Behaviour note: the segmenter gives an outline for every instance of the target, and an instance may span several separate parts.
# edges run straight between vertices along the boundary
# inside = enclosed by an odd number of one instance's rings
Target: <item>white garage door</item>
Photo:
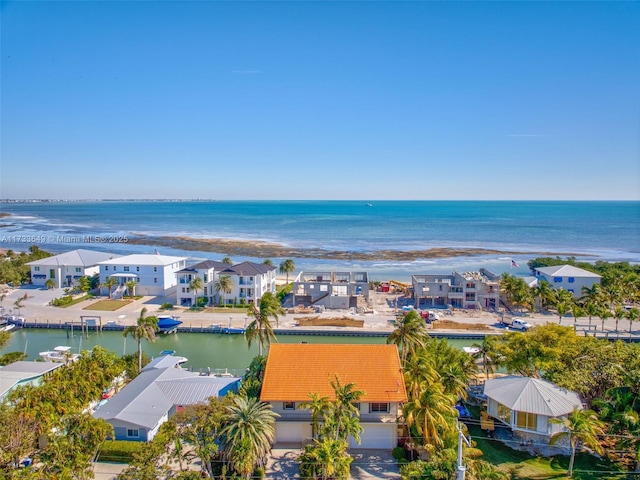
[[[353,439],[350,439],[350,448],[375,449],[393,449],[397,444],[397,437],[396,439],[397,427],[395,424],[368,424],[362,423],[363,430],[361,434],[361,442],[359,446]]]
[[[276,443],[299,443],[306,439],[311,438],[312,433],[311,424],[303,422],[276,422]]]

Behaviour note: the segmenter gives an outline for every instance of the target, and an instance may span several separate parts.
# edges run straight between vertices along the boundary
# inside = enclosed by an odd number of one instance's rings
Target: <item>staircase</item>
[[[112,294],[111,298],[115,300],[123,299],[122,298],[124,294],[124,293],[127,289],[127,287],[123,285],[119,285],[116,289]]]

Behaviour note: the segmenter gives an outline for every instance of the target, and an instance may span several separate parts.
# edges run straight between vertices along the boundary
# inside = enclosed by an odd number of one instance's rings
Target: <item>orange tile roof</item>
[[[398,352],[396,345],[330,344],[272,344],[269,350],[261,396],[262,401],[306,401],[310,392],[334,399],[334,393],[330,384],[337,374],[342,384],[354,383],[356,389],[365,391],[362,401],[369,402],[405,402],[407,398]]]

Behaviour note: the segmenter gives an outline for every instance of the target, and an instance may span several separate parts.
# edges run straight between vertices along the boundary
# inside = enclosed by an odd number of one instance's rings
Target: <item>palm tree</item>
[[[24,307],[23,302],[27,297],[26,298],[26,293],[25,296],[19,297],[13,304],[15,308],[16,308],[18,313],[16,314],[20,315],[20,309]]]
[[[457,400],[454,395],[445,393],[444,387],[441,383],[435,382],[436,383],[425,384],[418,397],[411,400],[403,406],[403,412],[405,416],[405,421],[409,427],[415,426],[416,430],[422,437],[425,443],[438,447],[443,445],[444,434],[454,428],[453,420],[455,419],[458,413],[454,406]]]
[[[331,427],[335,428],[335,440],[341,439],[347,441],[350,435],[359,440],[359,434],[362,429],[358,422],[352,422],[351,419],[359,417],[359,411],[355,404],[359,402],[362,397],[366,392],[355,389],[355,383],[351,383],[341,384],[339,377],[336,375],[335,380],[330,383],[334,391],[335,397],[335,401],[327,419],[331,420]]]
[[[409,357],[403,366],[403,374],[409,399],[417,398],[424,384],[429,384],[440,380],[440,376],[435,368],[431,355],[423,349],[421,349]]]
[[[132,300],[135,294],[135,289],[137,282],[134,280],[130,280],[126,282],[125,285],[127,287],[129,295],[129,296]]]
[[[272,411],[271,405],[261,402],[256,398],[246,398],[238,396],[233,399],[233,404],[227,407],[228,416],[220,433],[221,444],[226,457],[235,469],[239,465],[239,460],[244,459],[241,471],[247,479],[257,465],[264,466],[268,454],[275,437],[275,418],[280,415]],[[246,464],[247,459],[253,468],[249,471]],[[238,455],[241,451],[243,455]]]
[[[260,300],[259,308],[252,304],[250,309],[246,314],[254,319],[247,327],[245,335],[249,348],[254,340],[258,340],[259,351],[259,355],[262,356],[263,348],[270,344],[271,340],[277,340],[269,318],[273,318],[278,322],[278,316],[286,313],[284,309],[276,298],[272,293],[268,292],[264,294]]]
[[[561,439],[568,438],[571,450],[571,454],[568,472],[568,476],[572,477],[576,449],[580,444],[584,444],[601,454],[603,450],[597,439],[597,436],[604,434],[605,425],[594,411],[590,410],[581,410],[574,406],[574,410],[567,416],[560,419],[552,418],[549,422],[563,425],[565,431],[556,432],[551,438],[550,445],[553,446]]]
[[[577,319],[580,317],[584,316],[585,312],[585,310],[581,305],[576,302],[573,302],[571,306],[571,312],[574,319],[574,331],[576,331],[577,325]]]
[[[615,329],[618,333],[618,329],[619,321],[622,319],[626,317],[626,315],[627,311],[623,308],[619,306],[616,306],[614,312],[613,311],[613,316],[615,319]]]
[[[108,296],[110,299],[112,294],[111,290],[114,286],[118,284],[118,282],[116,278],[112,277],[108,277],[102,285],[104,287],[108,289]]]
[[[497,337],[490,335],[485,335],[481,344],[475,343],[471,346],[476,348],[478,350],[472,355],[477,359],[481,359],[483,372],[485,373],[485,378],[489,379],[489,374],[494,373],[496,364],[498,360],[499,354],[497,348],[498,341]]]
[[[287,259],[280,263],[279,268],[279,272],[282,274],[286,274],[286,282],[288,285],[288,278],[289,274],[294,272],[295,270],[295,264],[293,260],[291,259]]]
[[[298,458],[300,464],[299,468],[301,477],[309,479],[322,480],[346,479],[349,478],[349,467],[353,459],[347,452],[348,443],[343,440],[336,440],[329,437],[325,437],[320,440],[314,440],[314,444],[305,446],[304,451]]]
[[[301,402],[298,407],[300,409],[309,409],[312,416],[312,438],[317,438],[319,430],[319,419],[325,417],[331,405],[329,397],[324,396],[320,397],[318,393],[310,393],[309,395],[310,400],[305,402]]]
[[[262,263],[263,263],[263,265],[269,266],[273,266],[273,264],[272,260],[268,259],[264,259]]]
[[[215,291],[219,294],[221,291],[223,294],[223,304],[226,304],[226,295],[232,291],[233,285],[233,281],[230,275],[220,275],[217,280],[214,284]]]
[[[546,309],[553,302],[554,294],[554,290],[546,280],[540,279],[537,285],[533,289],[533,294],[534,298],[539,298],[541,307]]]
[[[388,337],[386,343],[397,345],[401,355],[402,366],[404,365],[409,355],[415,353],[419,348],[424,347],[425,341],[428,337],[425,322],[415,310],[410,310],[397,325],[393,332]]]
[[[640,309],[634,307],[627,310],[625,315],[626,317],[629,321],[629,338],[633,337],[632,336],[632,325],[634,321],[640,321]]]
[[[229,257],[227,256],[223,258],[221,262],[228,265],[232,265],[233,263],[232,259]]]
[[[612,315],[610,310],[608,306],[603,304],[604,305],[601,305],[598,311],[598,316],[600,317],[601,321],[601,330],[604,331],[604,326],[606,319],[611,318]]]
[[[574,302],[573,295],[572,293],[562,288],[555,290],[555,295],[554,299],[553,304],[559,316],[559,320],[558,324],[561,324],[562,316],[569,312]]]
[[[156,338],[155,334],[158,330],[158,318],[155,316],[146,316],[147,309],[143,308],[140,313],[136,325],[127,326],[123,333],[125,338],[130,334],[137,342],[138,364],[139,371],[142,369],[142,352],[141,343],[143,339],[151,342],[155,342]]]
[[[195,301],[193,306],[198,308],[198,299],[197,292],[203,288],[203,281],[201,277],[197,276],[195,276],[189,284],[189,287],[194,291]]]

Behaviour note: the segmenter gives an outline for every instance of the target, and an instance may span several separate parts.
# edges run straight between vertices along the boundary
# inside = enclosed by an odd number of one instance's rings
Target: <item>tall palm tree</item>
[[[572,477],[576,449],[583,443],[602,455],[603,450],[597,439],[598,436],[604,434],[605,426],[594,411],[590,410],[581,410],[574,406],[574,410],[567,416],[560,419],[550,419],[550,423],[562,424],[565,431],[556,432],[551,438],[550,445],[553,446],[560,440],[568,437],[571,450],[571,454],[568,472],[568,476]]]
[[[108,297],[111,298],[112,293],[112,289],[116,284],[117,286],[118,282],[116,278],[112,277],[108,277],[102,285],[104,287],[108,289]]]
[[[585,309],[579,303],[575,302],[573,302],[571,306],[571,312],[574,319],[574,331],[576,331],[577,325],[577,319],[585,315]]]
[[[632,325],[634,321],[640,321],[640,309],[633,307],[635,308],[631,308],[626,312],[625,316],[629,321],[629,338],[633,337],[632,336]]]
[[[271,343],[271,340],[277,340],[271,323],[269,318],[274,318],[277,322],[280,315],[287,314],[277,299],[271,292],[267,292],[262,297],[258,308],[255,304],[251,304],[251,308],[246,314],[253,318],[246,330],[245,335],[249,348],[253,341],[257,339],[259,348],[259,355],[262,356],[263,348]]]
[[[409,357],[403,366],[403,374],[409,399],[417,398],[424,384],[427,384],[439,381],[440,376],[435,367],[430,354],[423,349],[419,349],[415,354]]]
[[[233,404],[226,407],[228,414],[224,426],[220,432],[221,443],[225,456],[233,466],[238,463],[241,458],[248,458],[253,466],[247,475],[248,469],[243,465],[242,473],[247,476],[258,466],[264,466],[272,444],[275,439],[275,420],[279,415],[272,411],[271,405],[260,401],[256,398],[246,398],[238,396],[233,399]],[[242,451],[242,456],[237,454]]]
[[[393,344],[397,345],[400,352],[402,365],[404,365],[409,355],[414,354],[417,350],[425,345],[425,341],[428,337],[425,322],[415,310],[411,310],[406,314],[402,320],[398,322],[395,329],[387,338],[386,344]]]
[[[604,331],[604,326],[606,319],[611,318],[612,315],[610,310],[608,306],[604,304],[602,305],[601,305],[598,312],[598,316],[600,317],[601,321],[601,330]]]
[[[203,281],[201,277],[197,276],[196,276],[190,281],[189,286],[194,292],[195,299],[193,307],[198,307],[198,299],[197,292],[203,288]]]
[[[227,305],[226,304],[226,295],[232,291],[233,287],[233,281],[230,275],[220,275],[217,280],[214,284],[214,288],[218,294],[222,291],[223,304]]]
[[[317,438],[319,430],[320,419],[325,417],[331,405],[330,398],[325,396],[321,397],[318,393],[308,393],[310,400],[305,402],[301,402],[298,407],[300,409],[309,409],[312,416],[312,438]]]
[[[555,291],[555,297],[553,303],[553,305],[557,312],[559,317],[559,321],[558,324],[561,324],[562,318],[565,314],[569,312],[574,302],[573,294],[570,292],[561,288],[556,290]]]
[[[138,365],[139,372],[142,368],[142,352],[141,343],[143,339],[151,342],[155,342],[156,338],[155,334],[158,330],[158,318],[155,316],[146,316],[147,309],[143,308],[140,313],[136,325],[132,325],[125,328],[123,334],[125,338],[130,335],[137,341]]]
[[[280,263],[279,268],[279,272],[282,274],[286,274],[286,283],[289,284],[288,280],[289,274],[294,272],[295,270],[295,264],[293,260],[291,259],[287,259]]]
[[[133,298],[135,294],[135,289],[137,282],[134,280],[130,280],[126,282],[125,285],[127,287],[130,298]]]
[[[618,329],[619,321],[622,319],[626,317],[626,315],[627,311],[623,308],[617,305],[613,313],[613,317],[614,317],[616,322],[615,325],[615,329],[618,333]]]
[[[20,297],[14,302],[14,306],[17,311],[17,314],[20,315],[20,309],[24,307],[23,303],[26,298],[27,298],[26,293],[25,296]]]
[[[539,298],[541,307],[545,309],[553,302],[554,294],[554,290],[546,280],[540,279],[537,284],[533,289],[533,294],[534,298]]]
[[[454,406],[457,400],[454,395],[445,393],[444,387],[441,383],[435,382],[436,383],[425,384],[418,397],[411,400],[403,406],[403,412],[405,416],[405,420],[409,427],[415,426],[416,430],[422,437],[425,443],[438,447],[442,446],[445,434],[454,428],[454,420],[458,413]]]
[[[262,265],[273,266],[273,261],[270,259],[264,259],[262,263],[264,264]]]
[[[223,258],[221,262],[228,265],[232,265],[233,263],[232,259],[229,257],[227,256]]]
[[[488,379],[490,374],[494,373],[496,364],[499,358],[498,345],[498,338],[492,335],[485,335],[481,343],[475,343],[471,346],[476,348],[477,350],[473,355],[475,359],[480,359],[482,363],[482,369],[485,375],[485,378]]]
[[[335,394],[335,400],[328,419],[332,420],[336,425],[332,425],[335,429],[335,440],[341,439],[346,441],[350,435],[359,439],[359,433],[361,429],[359,422],[353,423],[351,419],[359,417],[359,411],[355,404],[359,402],[362,397],[366,392],[356,389],[355,383],[350,383],[342,384],[337,374],[334,380],[330,382]]]

